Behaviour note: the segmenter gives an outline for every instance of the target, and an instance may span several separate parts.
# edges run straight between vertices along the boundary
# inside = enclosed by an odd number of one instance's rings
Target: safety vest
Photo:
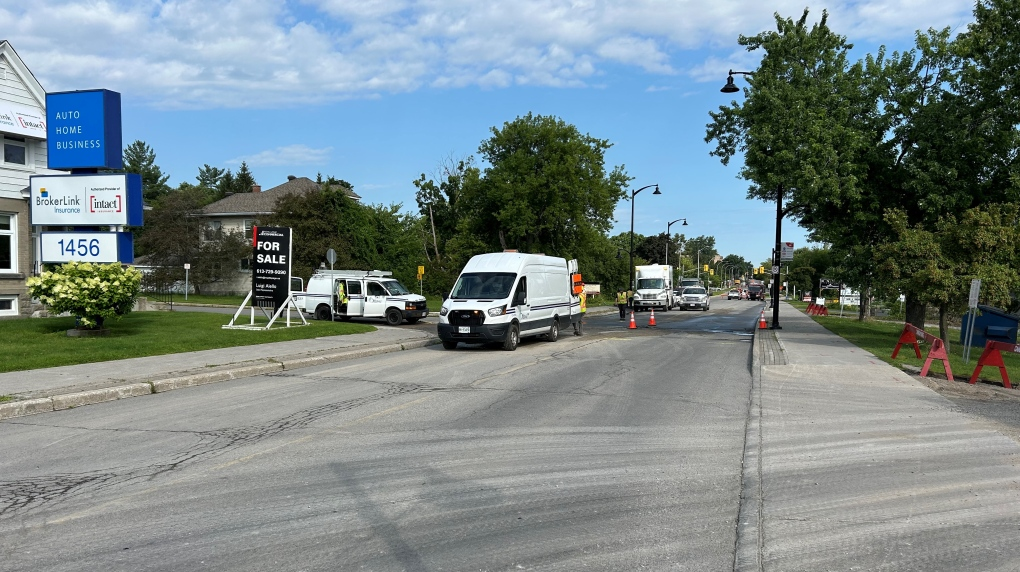
[[[627,302],[627,295],[625,292],[621,292],[617,294],[616,301],[617,304],[626,304]]]
[[[586,310],[586,297],[583,293],[580,297],[580,312],[585,314]]]

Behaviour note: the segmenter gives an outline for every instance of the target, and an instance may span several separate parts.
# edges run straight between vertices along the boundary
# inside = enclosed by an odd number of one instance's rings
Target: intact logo
[[[40,188],[40,193],[42,198],[48,198],[48,192],[46,188]]]
[[[115,195],[111,197],[99,197],[95,195],[89,195],[89,213],[118,213],[122,212],[122,199],[121,195]]]

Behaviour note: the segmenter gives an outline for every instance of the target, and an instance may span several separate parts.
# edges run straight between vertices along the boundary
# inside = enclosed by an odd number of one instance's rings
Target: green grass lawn
[[[279,319],[271,331],[221,329],[230,319],[230,315],[192,312],[133,312],[118,320],[107,321],[110,335],[96,338],[71,338],[65,332],[76,325],[73,317],[64,317],[0,321],[0,345],[3,349],[0,372],[6,372],[184,352],[337,335],[361,333],[376,330],[373,325],[309,320],[309,326],[285,328]],[[238,323],[247,324],[249,320],[245,314]],[[266,320],[260,316],[256,323],[266,324]]]
[[[240,295],[236,296],[189,294],[186,301],[183,294],[175,294],[173,298],[174,303],[200,304],[217,305],[223,305],[237,307],[242,303],[245,297]]]
[[[931,346],[921,343],[922,358],[916,358],[912,346],[904,345],[900,350],[895,360],[891,357],[903,328],[903,322],[881,321],[871,320],[864,322],[857,321],[856,317],[842,318],[831,316],[827,317],[811,316],[815,321],[857,346],[870,352],[884,361],[898,367],[904,363],[921,368]],[[958,332],[952,329],[953,337],[950,341],[949,358],[950,366],[956,380],[969,381],[984,347],[971,347],[969,363],[963,363],[963,345],[958,342]],[[1011,381],[1015,386],[1020,385],[1020,354],[1002,352],[1003,358]],[[1001,383],[1001,376],[997,367],[984,366],[979,376],[980,380],[995,383]],[[933,360],[930,371],[941,374],[945,371],[941,360]],[[924,330],[934,335],[938,335],[938,327]]]

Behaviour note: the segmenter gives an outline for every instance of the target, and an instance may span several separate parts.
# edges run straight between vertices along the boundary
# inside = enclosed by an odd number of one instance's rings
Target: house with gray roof
[[[239,232],[248,237],[252,235],[252,228],[260,218],[273,213],[280,198],[292,194],[299,195],[320,191],[321,184],[306,177],[298,177],[291,175],[285,183],[262,192],[260,185],[253,185],[251,193],[237,193],[205,206],[199,216],[205,219],[203,238],[210,238],[220,233]],[[228,293],[247,292],[250,288],[251,278],[248,260],[241,260],[237,280],[227,280],[214,285],[206,285],[203,290],[212,293]],[[360,203],[361,197],[352,190],[344,188],[347,196]]]

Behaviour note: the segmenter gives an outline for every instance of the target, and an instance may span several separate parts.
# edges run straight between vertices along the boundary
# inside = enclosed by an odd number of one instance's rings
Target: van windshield
[[[465,273],[460,276],[451,293],[451,299],[499,299],[508,298],[516,278],[516,273]]]
[[[405,295],[410,293],[399,281],[395,280],[387,280],[381,282],[384,287],[388,290],[391,295]]]
[[[664,279],[660,278],[643,278],[638,280],[637,288],[640,290],[645,289],[651,289],[660,290],[664,288]]]

